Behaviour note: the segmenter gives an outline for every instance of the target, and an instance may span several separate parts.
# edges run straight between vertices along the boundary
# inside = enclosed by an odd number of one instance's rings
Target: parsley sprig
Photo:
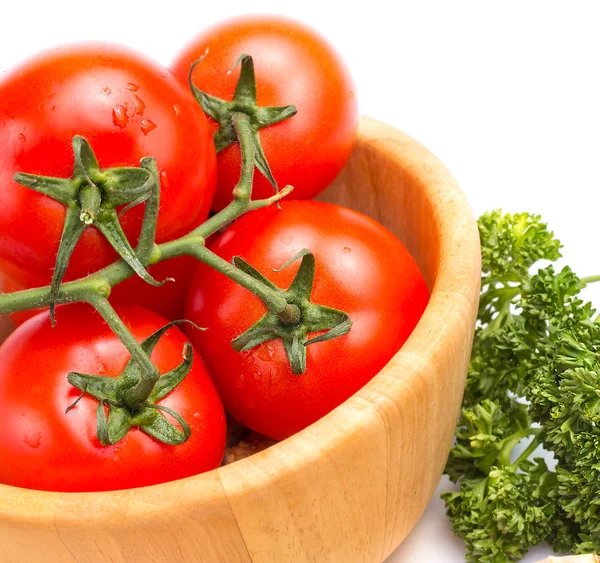
[[[461,416],[446,470],[451,480],[459,484],[461,490],[442,494],[455,532],[466,543],[468,562],[517,562],[534,545],[546,539],[559,551],[585,552],[600,551],[600,324],[595,322],[593,307],[578,296],[587,283],[567,267],[557,270],[554,263],[560,258],[560,243],[537,216],[529,214],[505,214],[495,211],[483,215],[478,222],[482,248],[482,287],[478,320]],[[539,455],[539,444],[552,453],[557,466],[551,469]],[[540,268],[540,261],[549,261],[550,265]]]

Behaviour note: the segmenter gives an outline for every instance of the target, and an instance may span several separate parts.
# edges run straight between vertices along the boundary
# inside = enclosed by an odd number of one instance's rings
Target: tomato
[[[138,166],[143,156],[156,158],[161,180],[161,203],[156,241],[163,242],[183,235],[206,219],[216,185],[216,157],[208,122],[193,96],[170,72],[153,61],[122,46],[99,42],[61,47],[36,55],[0,78],[0,269],[16,289],[46,285],[50,282],[64,222],[65,208],[61,203],[16,183],[12,176],[17,172],[69,178],[73,173],[74,160],[71,142],[73,136],[81,135],[89,141],[101,167]],[[74,279],[95,271],[119,257],[95,228],[88,228],[75,248],[64,280]],[[159,301],[174,301],[171,317],[179,315],[187,285],[170,284],[141,293],[152,298],[138,299],[143,280],[128,282],[123,300],[150,306]],[[143,204],[122,214],[121,222],[129,240],[134,246],[140,233]]]
[[[314,30],[294,20],[272,15],[257,15],[228,19],[200,33],[179,53],[171,65],[172,70],[182,81],[186,81],[191,64],[208,50],[208,55],[194,70],[192,78],[195,85],[206,93],[228,100],[233,98],[239,72],[228,73],[240,55],[247,54],[253,56],[257,83],[257,102],[259,106],[295,105],[299,113],[285,121],[260,130],[261,143],[275,179],[281,186],[294,185],[293,199],[310,199],[327,187],[343,168],[355,143],[358,119],[358,107],[354,82],[347,67],[331,44]],[[218,153],[218,188],[213,204],[215,211],[222,208],[232,199],[232,190],[239,178],[240,160],[239,145],[235,144]],[[257,171],[253,191],[255,199],[268,197],[273,194],[273,187]]]
[[[316,272],[311,301],[341,310],[349,315],[353,323],[349,333],[341,337],[307,346],[307,371],[300,375],[292,374],[281,340],[272,340],[241,354],[233,350],[231,342],[265,314],[265,307],[257,297],[219,273],[201,265],[191,283],[185,316],[209,330],[189,335],[207,364],[227,409],[233,417],[254,430],[271,438],[284,439],[317,420],[348,398],[368,381],[392,358],[414,329],[428,301],[428,290],[417,265],[401,241],[377,222],[362,214],[339,206],[315,201],[282,201],[281,208],[271,207],[249,213],[234,223],[210,248],[228,262],[234,256],[241,256],[281,288],[288,288],[298,269],[298,265],[291,265],[278,272],[274,271],[305,248],[310,249],[316,258]]]
[[[21,324],[41,311],[40,308],[36,310],[27,310],[9,315],[12,322],[16,327]],[[0,294],[17,291],[23,288],[15,284],[11,279],[0,272]]]
[[[28,488],[55,491],[97,491],[130,488],[154,484],[190,476],[219,466],[224,453],[226,429],[222,404],[199,355],[195,354],[191,370],[185,379],[159,403],[178,412],[191,427],[192,433],[188,441],[178,446],[165,445],[136,428],[129,431],[123,440],[112,446],[102,446],[97,437],[96,412],[98,401],[86,394],[67,415],[64,410],[76,400],[81,392],[67,382],[67,374],[72,371],[89,374],[118,376],[130,357],[123,345],[95,311],[83,304],[60,307],[60,323],[52,330],[48,312],[42,312],[19,327],[0,348],[0,483]],[[154,348],[151,358],[162,374],[180,365],[186,337],[177,327],[169,329]],[[137,306],[116,309],[139,342],[168,323],[163,317]]]

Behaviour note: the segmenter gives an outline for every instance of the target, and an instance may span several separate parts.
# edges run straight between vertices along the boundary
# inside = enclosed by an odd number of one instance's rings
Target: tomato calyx
[[[55,304],[60,286],[75,246],[87,228],[93,225],[100,231],[123,260],[145,281],[155,286],[160,286],[169,280],[158,282],[147,271],[128,241],[119,221],[119,215],[139,204],[153,200],[152,205],[157,207],[159,189],[155,163],[151,158],[143,158],[139,167],[120,167],[101,170],[92,148],[85,138],[76,135],[72,141],[74,156],[74,170],[72,178],[59,178],[21,173],[14,174],[14,181],[37,192],[45,195],[65,205],[66,215],[51,285],[50,313],[53,327],[55,323]],[[127,206],[119,213],[116,208],[123,205]],[[150,229],[156,230],[154,224]]]
[[[352,322],[347,313],[330,307],[313,303],[310,299],[314,282],[316,262],[313,254],[305,248],[275,272],[282,270],[300,258],[301,264],[295,277],[288,289],[284,291],[277,287],[272,282],[239,256],[233,258],[234,265],[246,273],[284,296],[288,305],[278,314],[268,312],[250,328],[232,341],[233,348],[239,352],[249,350],[265,342],[280,338],[284,346],[293,374],[300,375],[306,371],[306,349],[308,345],[329,340],[343,336],[351,330]],[[322,331],[320,335],[309,339],[309,334]]]
[[[206,114],[220,125],[214,136],[215,149],[218,153],[239,140],[234,127],[233,120],[236,113],[242,113],[248,116],[252,132],[254,148],[254,163],[259,170],[267,179],[277,192],[279,186],[274,178],[262,147],[259,133],[259,129],[279,123],[295,115],[297,111],[294,105],[263,107],[257,106],[257,92],[254,65],[252,57],[243,53],[236,62],[233,68],[241,64],[240,74],[232,102],[230,102],[208,94],[199,89],[192,81],[192,75],[195,68],[208,55],[208,49],[203,56],[192,64],[188,76],[188,83],[196,99]]]
[[[131,357],[120,376],[113,377],[72,372],[68,374],[68,382],[81,391],[80,397],[66,409],[66,413],[75,408],[80,399],[87,393],[99,401],[97,409],[97,437],[102,445],[113,445],[122,440],[130,429],[136,427],[150,436],[167,445],[179,445],[187,441],[191,434],[191,429],[181,415],[171,409],[157,403],[176,388],[190,372],[193,362],[193,347],[187,342],[183,349],[183,360],[176,368],[159,377],[147,399],[141,403],[135,400],[134,390],[142,378],[142,367]],[[172,327],[180,323],[190,321],[173,321],[154,333],[141,343],[141,347],[149,356],[161,337]],[[163,413],[167,414],[176,420],[181,429],[170,422]],[[104,410],[108,408],[108,417]]]

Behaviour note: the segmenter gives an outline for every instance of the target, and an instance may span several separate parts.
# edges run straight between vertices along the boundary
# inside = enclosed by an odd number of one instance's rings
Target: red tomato
[[[210,248],[229,262],[233,256],[241,256],[281,288],[288,288],[299,266],[292,265],[278,272],[273,271],[305,248],[310,249],[316,257],[316,272],[311,301],[347,312],[353,322],[351,332],[341,337],[307,346],[307,371],[301,375],[293,375],[280,340],[273,340],[241,354],[232,350],[231,341],[247,329],[266,312],[262,302],[247,290],[205,266],[200,266],[190,288],[186,316],[209,330],[189,335],[207,364],[227,409],[233,417],[257,432],[276,439],[288,437],[321,417],[348,398],[374,376],[394,355],[411,333],[423,312],[428,300],[428,291],[418,267],[403,244],[379,223],[357,212],[335,205],[312,201],[284,201],[280,210],[273,206],[249,214],[236,221]]]
[[[36,310],[27,310],[9,315],[12,322],[16,327],[21,324],[41,311],[40,308]],[[10,293],[24,288],[18,286],[9,278],[0,272],[0,293]]]
[[[200,33],[178,54],[170,67],[182,81],[186,81],[191,64],[209,49],[208,57],[194,69],[193,83],[207,93],[226,100],[232,99],[240,71],[228,72],[241,54],[251,55],[254,60],[257,84],[257,102],[259,106],[295,105],[299,113],[285,121],[260,130],[261,143],[275,178],[280,186],[294,185],[294,199],[310,199],[327,187],[343,168],[355,143],[358,119],[358,107],[354,83],[347,67],[331,44],[314,30],[296,21],[278,16],[257,15],[240,17],[224,21]],[[213,206],[215,210],[221,209],[232,199],[232,190],[239,178],[240,166],[239,145],[234,144],[218,154],[218,187]],[[268,197],[273,194],[273,187],[256,171],[253,194],[255,199]]]
[[[196,474],[218,467],[224,453],[226,429],[222,404],[200,357],[196,353],[191,371],[182,383],[159,403],[178,412],[191,427],[192,433],[188,441],[179,446],[169,446],[159,442],[137,429],[131,429],[122,441],[113,446],[102,446],[97,439],[96,410],[99,401],[87,395],[66,415],[65,410],[81,393],[67,382],[67,374],[72,371],[90,374],[115,376],[121,373],[129,357],[128,352],[96,312],[85,305],[61,306],[58,326],[52,330],[48,313],[43,312],[20,326],[0,348],[0,482],[20,487],[56,491],[97,491],[130,488],[155,484]],[[158,342],[151,357],[162,374],[179,365],[186,338],[178,328],[171,328]],[[167,323],[166,319],[141,307],[131,306],[116,309],[138,341],[142,341]]]
[[[183,235],[206,218],[216,185],[216,156],[207,120],[191,93],[165,68],[135,52],[117,45],[91,43],[60,47],[35,56],[3,76],[0,81],[0,270],[10,278],[14,287],[26,288],[45,285],[50,282],[64,222],[65,206],[12,180],[16,171],[68,178],[73,172],[72,137],[77,134],[85,137],[90,143],[102,168],[121,166],[138,166],[142,157],[151,156],[156,159],[161,179],[161,204],[156,241],[163,242]],[[96,229],[89,228],[75,248],[65,280],[77,278],[97,270],[119,257]],[[141,205],[123,214],[121,221],[130,242],[136,245],[144,209]],[[150,307],[156,302],[184,295],[187,286],[170,284],[142,292],[153,297],[142,302]],[[144,281],[129,282],[125,301],[140,303],[139,290]],[[181,297],[174,309],[183,309]]]

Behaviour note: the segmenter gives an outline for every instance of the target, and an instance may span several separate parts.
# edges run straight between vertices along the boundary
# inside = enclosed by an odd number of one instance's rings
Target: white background
[[[49,2],[13,0],[3,3],[0,42],[0,70],[43,48],[68,41],[95,39],[117,41],[138,48],[167,65],[184,42],[204,26],[230,15],[256,11],[282,13],[306,21],[329,37],[350,65],[356,80],[361,112],[392,124],[419,140],[439,156],[458,179],[477,214],[491,208],[540,212],[563,241],[566,260],[580,275],[600,274],[600,252],[598,242],[598,194],[600,187],[600,38],[597,2],[517,0],[372,1],[358,3],[304,0],[298,2],[272,1],[181,1],[103,0],[96,2],[57,0]],[[413,533],[390,559],[391,563],[464,562],[463,546],[452,535],[437,495]],[[525,561],[532,562],[549,554],[548,548],[540,548]],[[596,302],[600,305],[600,292],[595,291]]]

